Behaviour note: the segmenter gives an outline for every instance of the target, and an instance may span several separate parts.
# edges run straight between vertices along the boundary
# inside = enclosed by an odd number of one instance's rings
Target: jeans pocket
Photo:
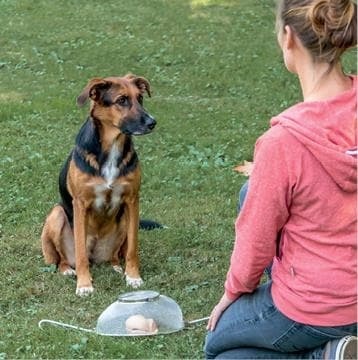
[[[298,323],[293,323],[289,329],[278,338],[276,340],[273,344],[274,348],[279,351],[284,352],[292,352],[306,350],[314,348],[319,346],[330,340],[330,338],[327,334],[323,334],[313,333],[309,326]]]
[[[356,326],[352,325],[348,326],[332,327],[318,327],[306,325],[298,323],[293,323],[281,336],[276,339],[273,345],[276,350],[283,352],[302,351],[318,347],[330,340],[340,338],[346,335],[354,334],[356,330]]]
[[[347,335],[356,335],[357,333],[357,324],[351,324],[353,325],[348,325],[332,327],[312,326],[307,326],[307,324],[304,328],[304,331],[311,336],[318,339],[327,339],[328,337],[328,340],[334,339],[341,338]]]

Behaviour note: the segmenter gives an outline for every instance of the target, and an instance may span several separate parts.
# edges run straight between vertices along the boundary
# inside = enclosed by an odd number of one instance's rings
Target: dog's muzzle
[[[123,122],[120,128],[121,132],[128,135],[144,135],[149,133],[154,129],[156,125],[156,121],[154,117],[153,118],[150,114],[144,113],[142,113],[138,118],[134,119],[128,119]]]

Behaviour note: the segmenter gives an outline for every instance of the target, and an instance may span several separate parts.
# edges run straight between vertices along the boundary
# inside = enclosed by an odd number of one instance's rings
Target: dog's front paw
[[[76,272],[75,270],[71,268],[68,268],[62,272],[62,275],[67,276],[76,276]]]
[[[140,277],[138,278],[134,278],[127,275],[126,276],[126,282],[127,286],[132,286],[130,287],[136,288],[140,287],[143,283],[143,281]]]
[[[113,270],[121,274],[123,274],[123,270],[121,266],[119,265],[113,265]]]
[[[77,286],[76,291],[76,295],[80,296],[81,297],[87,296],[93,293],[94,289],[92,285],[88,286]]]
[[[58,269],[61,274],[65,276],[75,276],[76,274],[76,272],[73,266],[72,268],[67,262],[68,261],[61,261],[58,266]]]

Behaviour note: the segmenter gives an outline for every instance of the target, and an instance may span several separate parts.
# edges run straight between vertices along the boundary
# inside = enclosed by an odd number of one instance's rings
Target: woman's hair
[[[314,61],[328,63],[332,68],[339,60],[344,51],[357,45],[357,5],[351,0],[279,0],[277,16],[277,25],[282,29],[288,24],[310,53]]]

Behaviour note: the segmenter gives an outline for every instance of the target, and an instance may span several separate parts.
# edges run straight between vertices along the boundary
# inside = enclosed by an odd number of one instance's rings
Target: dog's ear
[[[127,77],[139,88],[142,93],[147,92],[148,96],[151,97],[151,93],[150,84],[148,80],[143,77],[137,76],[132,74],[128,74]]]
[[[78,96],[77,101],[78,106],[83,106],[90,97],[93,101],[98,101],[101,97],[104,91],[108,90],[112,83],[102,78],[94,78],[88,82],[87,86],[83,89],[82,93]]]
[[[148,96],[151,97],[151,93],[150,84],[148,80],[143,77],[136,77],[132,80],[141,91],[142,93],[147,92]]]

